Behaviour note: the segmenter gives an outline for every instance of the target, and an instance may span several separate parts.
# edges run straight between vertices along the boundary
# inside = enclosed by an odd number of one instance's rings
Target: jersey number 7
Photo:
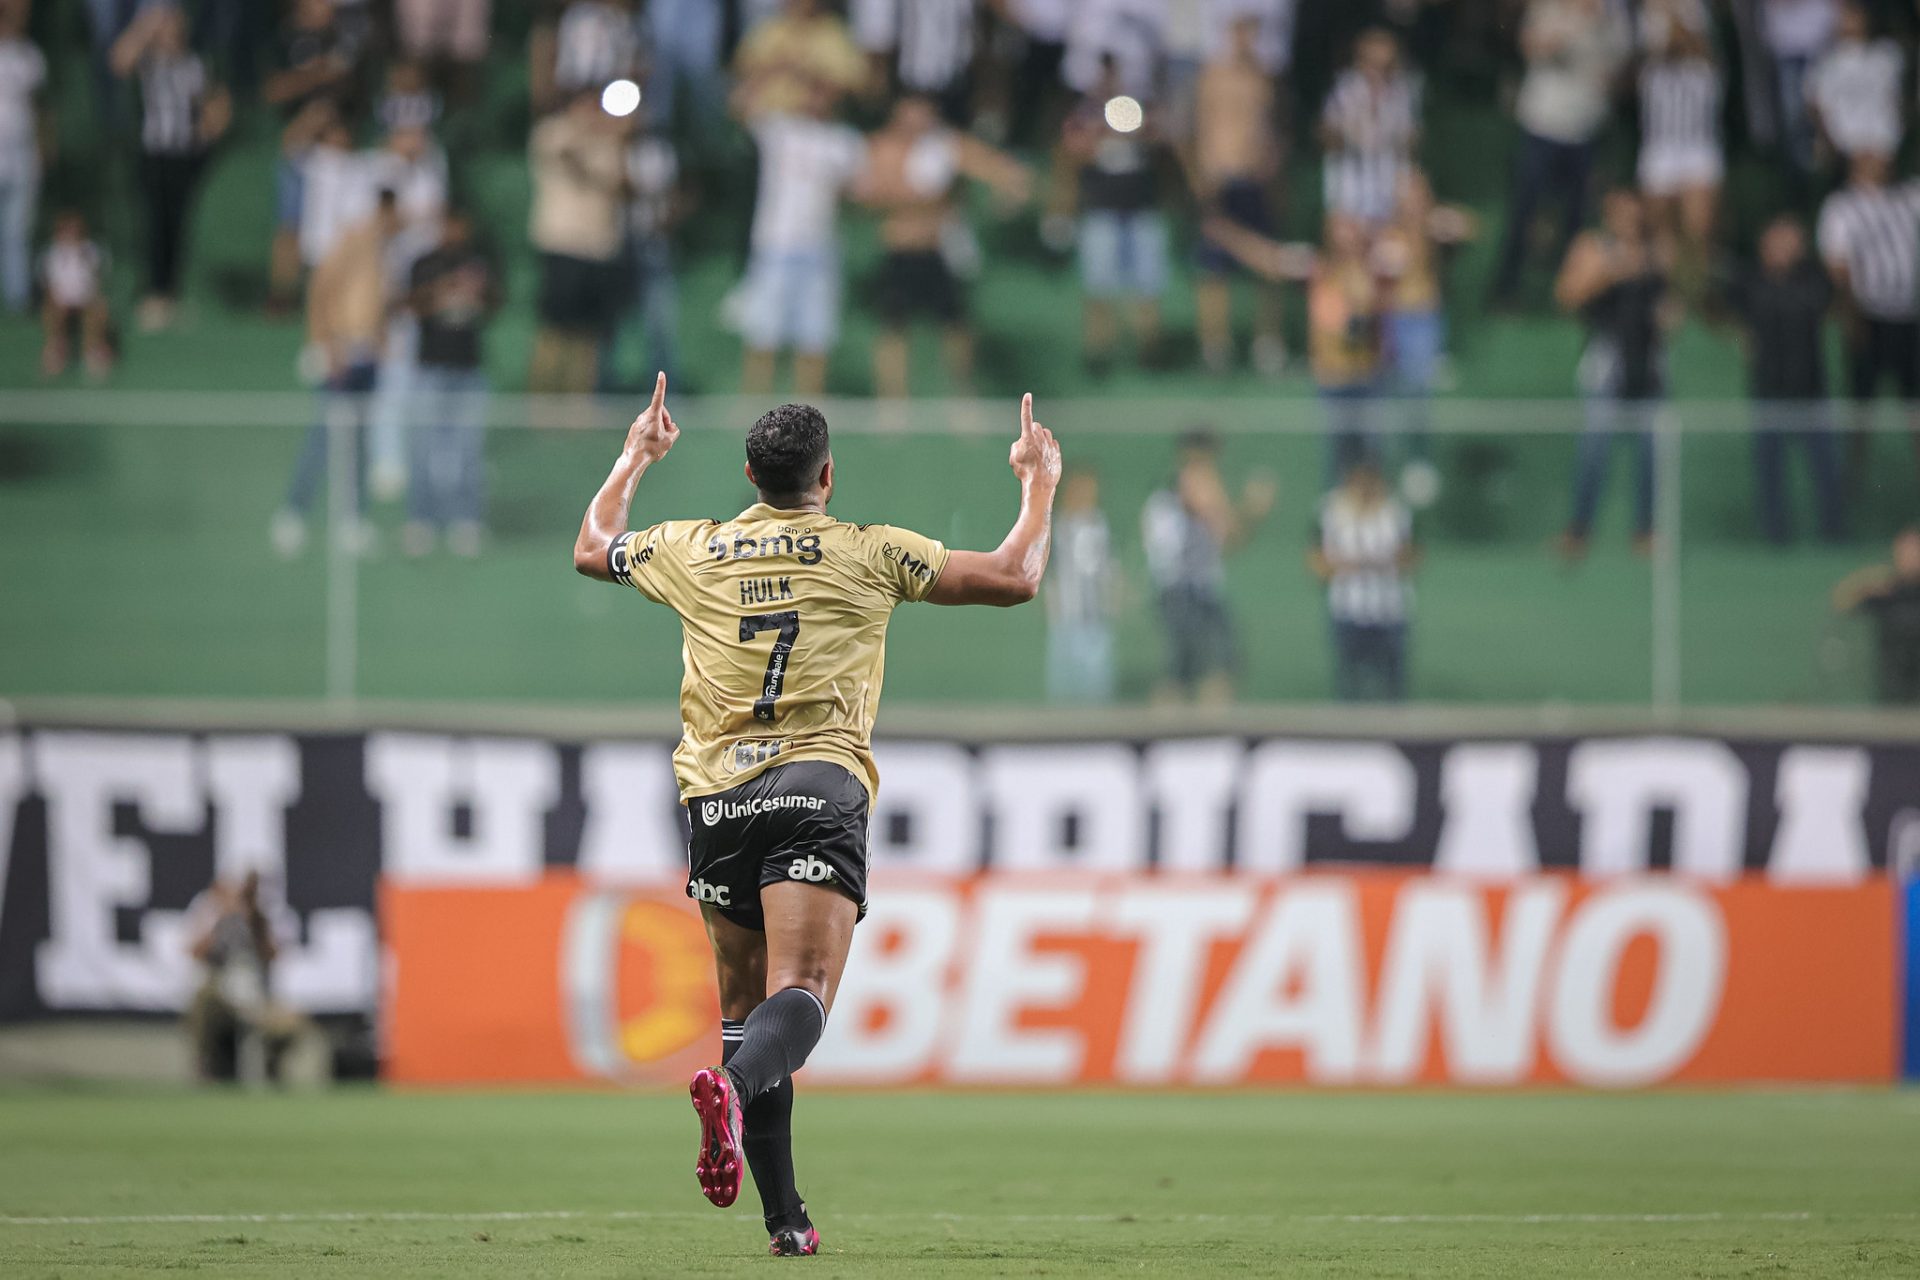
[[[798,611],[790,610],[784,612],[746,616],[740,619],[739,634],[742,642],[749,642],[765,631],[777,631],[763,680],[761,696],[754,703],[753,714],[759,721],[770,722],[776,718],[776,703],[783,692],[790,656],[799,634],[800,624]]]

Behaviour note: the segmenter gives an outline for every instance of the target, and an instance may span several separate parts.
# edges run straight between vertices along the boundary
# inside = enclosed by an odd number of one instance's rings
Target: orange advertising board
[[[805,1072],[813,1084],[1220,1085],[1308,1083],[1345,1086],[1566,1084],[1605,1087],[1758,1081],[1885,1081],[1896,1071],[1896,919],[1892,886],[1881,878],[1840,888],[1784,887],[1752,879],[1716,886],[1672,876],[1590,880],[1548,875],[1497,885],[1429,876],[1358,873],[1282,877],[1020,877],[893,883],[877,890],[825,1035]],[[389,1078],[407,1083],[677,1081],[718,1054],[718,1012],[704,933],[695,906],[673,890],[614,888],[556,873],[531,886],[382,888],[381,909],[388,950],[386,1046]]]

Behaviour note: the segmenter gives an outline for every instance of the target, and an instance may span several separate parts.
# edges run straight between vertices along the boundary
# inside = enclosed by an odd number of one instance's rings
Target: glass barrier
[[[1828,597],[1850,571],[1887,560],[1890,535],[1919,507],[1904,418],[1890,410],[1857,445],[1840,415],[1784,422],[1760,444],[1746,404],[1688,403],[1621,420],[1605,444],[1590,431],[1593,408],[1574,401],[1352,405],[1314,400],[1042,400],[1038,414],[1061,438],[1071,474],[1046,601],[1016,611],[903,608],[893,622],[887,689],[893,699],[979,703],[1224,698],[1256,702],[1399,696],[1440,703],[1847,704],[1871,698],[1881,665],[1872,611],[1836,614]],[[50,392],[0,395],[0,695],[667,703],[680,681],[677,623],[663,609],[573,573],[569,555],[581,513],[616,455],[632,405],[497,397],[474,435],[380,424],[378,405],[335,403],[330,420],[310,397]],[[838,481],[832,511],[843,519],[908,525],[959,548],[996,546],[1017,508],[1006,457],[1017,409],[1006,402],[829,403]],[[757,406],[715,397],[675,402],[682,442],[641,484],[632,521],[731,515],[753,501],[741,472],[741,437]],[[1353,515],[1377,509],[1356,490],[1324,510],[1347,436],[1370,441],[1388,501],[1409,509],[1420,558],[1396,572],[1391,528]],[[1604,464],[1587,540],[1569,542],[1579,476]],[[1187,470],[1187,499],[1172,498],[1190,437],[1204,431],[1212,456]],[[1765,498],[1775,454],[1784,456],[1784,531]],[[1316,546],[1345,565],[1331,589],[1316,576]],[[1211,489],[1222,511],[1195,524],[1187,514]]]

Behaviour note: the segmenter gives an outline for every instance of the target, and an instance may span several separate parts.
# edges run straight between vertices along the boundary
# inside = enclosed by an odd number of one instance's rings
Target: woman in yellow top
[[[1405,435],[1407,453],[1400,480],[1403,497],[1416,509],[1429,505],[1438,496],[1439,479],[1430,459],[1429,402],[1445,350],[1445,327],[1439,265],[1444,249],[1475,238],[1477,221],[1468,210],[1438,204],[1425,173],[1409,168],[1401,179],[1394,218],[1376,233],[1371,258],[1376,275],[1384,282],[1386,305],[1383,327],[1387,390],[1396,398],[1399,431]]]
[[[1324,220],[1324,245],[1318,252],[1306,244],[1283,244],[1254,233],[1223,218],[1208,219],[1204,235],[1255,273],[1268,279],[1306,282],[1310,365],[1330,420],[1329,487],[1362,455],[1378,453],[1372,438],[1371,400],[1377,395],[1382,365],[1381,323],[1385,302],[1381,284],[1369,260],[1370,242],[1364,225],[1348,215],[1329,213]]]

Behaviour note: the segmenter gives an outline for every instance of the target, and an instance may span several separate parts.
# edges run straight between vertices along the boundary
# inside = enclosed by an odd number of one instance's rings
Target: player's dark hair
[[[746,436],[746,457],[761,493],[771,498],[797,498],[814,490],[829,456],[828,426],[824,415],[814,406],[790,403],[778,406],[759,417]]]

